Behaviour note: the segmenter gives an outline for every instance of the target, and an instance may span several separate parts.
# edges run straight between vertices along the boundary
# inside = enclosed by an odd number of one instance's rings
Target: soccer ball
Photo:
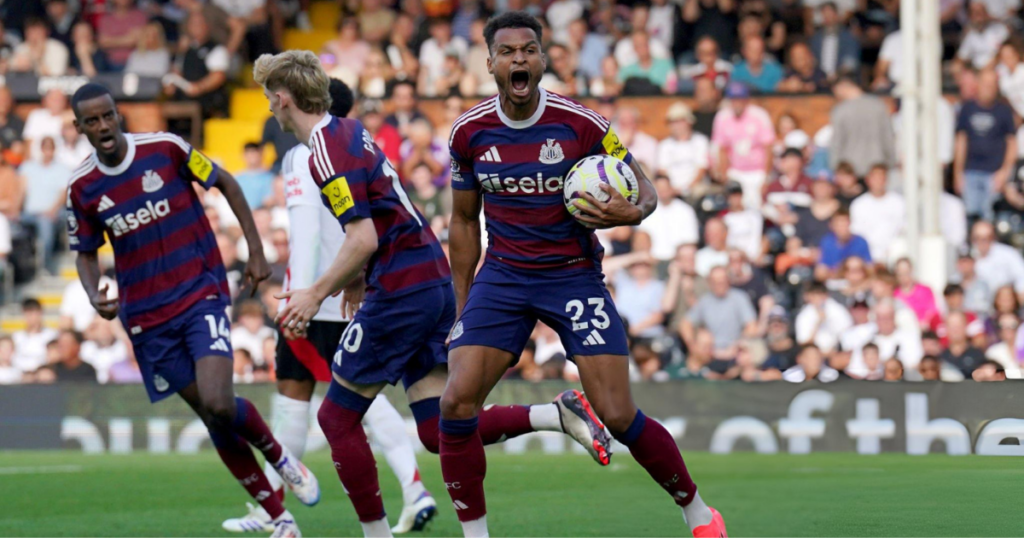
[[[626,200],[633,204],[637,204],[639,197],[639,190],[638,181],[630,167],[620,159],[607,155],[593,155],[585,158],[576,163],[570,170],[564,182],[563,191],[563,197],[565,205],[570,214],[575,217],[581,212],[572,201],[580,199],[583,204],[587,204],[586,200],[581,200],[583,191],[589,193],[601,202],[607,201],[611,196],[599,187],[600,183],[605,183],[618,190]]]

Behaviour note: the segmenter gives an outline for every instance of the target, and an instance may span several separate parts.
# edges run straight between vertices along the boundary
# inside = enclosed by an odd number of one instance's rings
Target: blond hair
[[[295,104],[301,111],[312,114],[328,112],[332,102],[329,92],[329,79],[316,54],[307,50],[290,50],[275,55],[267,54],[261,55],[255,62],[253,76],[256,83],[270,91],[285,89],[290,93]]]

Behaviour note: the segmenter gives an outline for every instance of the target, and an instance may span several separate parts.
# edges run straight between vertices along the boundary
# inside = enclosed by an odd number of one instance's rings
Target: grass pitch
[[[1018,518],[1024,470],[1020,460],[1010,458],[884,455],[818,454],[807,456],[736,454],[724,456],[694,453],[685,455],[705,500],[723,513],[731,536],[1020,536],[1024,530]],[[222,519],[242,515],[247,497],[211,451],[195,456],[113,455],[89,456],[76,452],[0,453],[0,536],[230,536],[219,528]],[[610,468],[599,468],[587,456],[530,454],[521,457],[489,452],[487,485],[489,521],[493,536],[689,536],[676,507],[628,455],[618,454]],[[325,452],[310,454],[308,465],[317,473],[324,491],[320,505],[309,509],[289,498],[288,504],[306,536],[361,536],[359,525]],[[419,457],[423,479],[439,501],[440,515],[423,536],[462,536],[442,483],[437,456],[423,454]],[[384,496],[392,524],[401,509],[399,486],[383,460],[379,465]]]

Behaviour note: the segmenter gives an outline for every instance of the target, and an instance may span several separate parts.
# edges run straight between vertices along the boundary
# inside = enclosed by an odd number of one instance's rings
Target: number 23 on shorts
[[[610,318],[604,310],[606,300],[602,297],[592,297],[587,299],[587,304],[593,307],[593,312],[595,317],[591,318],[589,322],[579,320],[585,314],[585,308],[583,302],[578,299],[574,299],[567,302],[565,308],[565,312],[571,314],[572,328],[574,332],[588,329],[591,324],[597,329],[607,329],[610,325]]]

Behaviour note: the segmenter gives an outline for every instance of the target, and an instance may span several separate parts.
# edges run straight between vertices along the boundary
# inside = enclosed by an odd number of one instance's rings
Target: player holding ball
[[[486,461],[477,418],[491,389],[520,355],[538,319],[557,331],[570,358],[577,364],[584,390],[593,408],[578,394],[577,412],[598,417],[614,437],[628,447],[636,460],[680,507],[694,536],[727,536],[722,516],[700,498],[673,438],[661,424],[645,416],[634,404],[629,387],[627,335],[603,280],[601,265],[603,251],[592,229],[638,224],[654,211],[658,200],[652,184],[602,116],[576,102],[537,87],[547,63],[540,43],[541,25],[526,12],[509,12],[491,19],[483,31],[490,55],[486,63],[499,88],[499,94],[476,105],[455,121],[449,142],[452,159],[454,206],[449,239],[457,318],[449,339],[449,379],[441,400],[440,449],[443,476],[466,536],[488,536],[483,485]],[[597,155],[611,156],[628,165],[628,171],[608,157],[575,170],[563,202],[563,183],[578,160]],[[481,254],[480,212],[483,199],[490,244],[483,267],[475,274]],[[638,180],[627,181],[630,170]]]

